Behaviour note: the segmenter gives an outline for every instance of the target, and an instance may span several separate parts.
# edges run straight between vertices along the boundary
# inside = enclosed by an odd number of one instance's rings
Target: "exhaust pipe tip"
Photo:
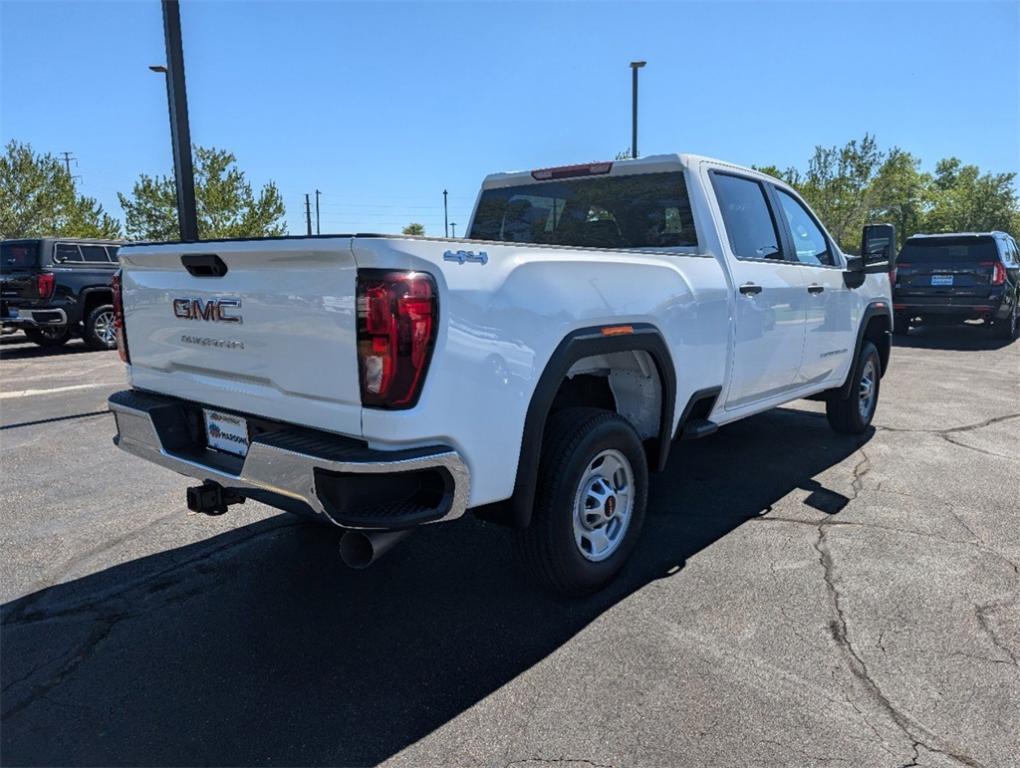
[[[411,534],[411,530],[387,531],[359,531],[351,530],[344,533],[340,540],[339,547],[341,560],[349,567],[356,570],[362,570],[368,567],[386,553],[396,544]]]

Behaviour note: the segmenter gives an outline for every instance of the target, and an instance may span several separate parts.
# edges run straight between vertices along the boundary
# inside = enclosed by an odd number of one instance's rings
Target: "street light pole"
[[[316,235],[321,235],[320,226],[320,198],[321,192],[316,189],[315,192],[315,211],[316,231]]]
[[[456,223],[451,221],[450,225],[451,231],[450,237],[454,238],[455,239],[456,238],[455,231]]]
[[[638,70],[646,66],[646,61],[634,61],[629,63],[632,70],[632,131],[631,154],[632,158],[638,158],[637,138],[638,134]]]
[[[165,68],[153,67],[154,71],[163,71],[166,79],[171,131],[180,236],[182,241],[191,242],[198,240],[198,232],[189,123],[187,105],[179,6],[178,0],[162,0],[162,5],[167,63]]]
[[[448,238],[450,235],[449,231],[448,216],[448,201],[447,199],[448,193],[446,189],[443,190],[444,206],[444,236]]]

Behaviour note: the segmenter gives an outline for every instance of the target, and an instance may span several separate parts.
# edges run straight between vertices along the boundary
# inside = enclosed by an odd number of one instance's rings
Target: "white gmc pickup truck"
[[[110,397],[120,448],[202,482],[188,491],[189,509],[216,514],[248,498],[338,526],[343,560],[362,568],[418,525],[455,520],[468,512],[511,526],[528,570],[558,592],[576,594],[598,589],[615,575],[636,546],[645,513],[649,471],[663,470],[673,440],[705,437],[724,424],[799,398],[823,399],[836,432],[861,433],[872,419],[890,352],[892,227],[865,227],[863,257],[845,255],[794,190],[773,177],[690,154],[664,156],[492,175],[485,179],[465,239],[364,234],[131,245],[120,249],[122,271],[115,300],[121,352],[133,387]]]

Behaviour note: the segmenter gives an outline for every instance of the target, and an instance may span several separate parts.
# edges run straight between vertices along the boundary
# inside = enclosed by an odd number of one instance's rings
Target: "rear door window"
[[[482,240],[602,248],[696,248],[698,243],[684,177],[682,171],[577,179],[569,179],[484,190],[468,238]]]
[[[738,259],[781,259],[778,232],[767,202],[765,190],[761,183],[751,179],[720,173],[711,173],[712,181],[732,251]]]

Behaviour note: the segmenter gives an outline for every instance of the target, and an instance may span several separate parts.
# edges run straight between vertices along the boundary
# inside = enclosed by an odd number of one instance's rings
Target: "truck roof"
[[[703,162],[709,162],[754,174],[761,172],[738,165],[706,156],[684,153],[670,153],[666,154],[651,155],[634,159],[629,159],[583,163],[576,166],[565,166],[561,168],[610,165],[610,171],[598,174],[612,176],[682,170],[695,166]],[[547,169],[540,169],[494,173],[486,176],[482,184],[482,189],[489,189],[526,184],[543,183],[543,179],[536,178],[533,174],[546,170],[558,171],[561,167]]]
[[[911,235],[908,239],[949,238],[970,237],[1010,237],[1007,232],[997,231],[973,232],[956,232],[934,233],[918,233]]]

